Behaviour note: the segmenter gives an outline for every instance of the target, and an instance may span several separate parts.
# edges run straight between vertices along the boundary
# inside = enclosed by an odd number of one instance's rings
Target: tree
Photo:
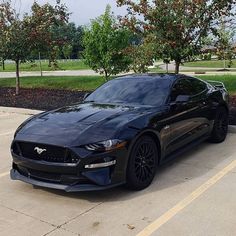
[[[1,35],[0,44],[0,56],[5,59],[10,59],[15,61],[16,67],[16,95],[20,94],[19,93],[20,83],[19,69],[20,63],[25,61],[29,59],[31,55],[32,51],[38,50],[40,53],[40,50],[47,51],[52,61],[54,61],[58,53],[58,45],[61,45],[65,42],[59,36],[53,33],[58,25],[65,24],[69,16],[67,12],[65,5],[61,5],[59,0],[55,6],[53,6],[46,4],[40,7],[35,1],[32,7],[32,15],[25,14],[20,18],[19,16],[11,6],[10,1],[5,1],[0,4],[0,37]]]
[[[29,47],[30,43],[28,35],[28,30],[25,26],[25,22],[18,19],[15,19],[9,27],[7,32],[7,36],[6,40],[8,47],[8,59],[10,59],[14,61],[16,66],[16,95],[20,94],[19,93],[20,85],[20,73],[19,75],[20,69],[20,62],[26,61],[30,54],[30,49]]]
[[[158,46],[157,54],[161,59],[168,58],[174,60],[176,65],[175,72],[179,74],[179,68],[182,61],[188,57],[191,56],[200,51],[202,38],[206,37],[216,21],[223,15],[230,15],[232,12],[232,7],[235,3],[234,0],[162,0],[158,1],[154,0],[140,0],[136,1],[128,0],[117,0],[118,6],[127,6],[128,14],[121,20],[123,25],[127,26],[132,30],[141,34],[145,37],[150,33],[156,36],[154,40]]]
[[[57,27],[57,34],[66,41],[66,42],[65,46],[61,47],[61,53],[63,58],[63,56],[67,57],[64,55],[65,49],[67,52],[71,51],[70,58],[75,59],[77,59],[80,52],[82,52],[84,49],[82,45],[83,30],[84,29],[80,26],[77,27],[74,23],[70,23],[66,24],[61,25],[63,26]],[[69,45],[69,49],[68,47]]]
[[[73,51],[73,46],[71,44],[67,44],[63,46],[62,51],[63,49],[63,54],[66,59],[70,59]]]
[[[130,58],[125,54],[125,49],[129,46],[130,40],[130,31],[124,28],[120,28],[117,24],[116,20],[114,16],[111,12],[111,7],[108,5],[106,8],[105,13],[96,19],[91,21],[91,26],[85,29],[83,39],[83,45],[85,49],[83,54],[86,62],[92,69],[101,74],[104,74],[106,80],[110,77],[108,76],[119,74],[117,73],[128,71],[130,62]]]
[[[219,59],[222,60],[223,58],[224,62],[224,68],[226,71],[226,60],[228,60],[229,61],[228,65],[229,69],[231,67],[233,63],[232,59],[233,59],[234,50],[233,45],[235,33],[235,31],[231,29],[227,29],[226,23],[223,21],[221,21],[220,26],[217,30],[216,33],[217,38],[216,39],[215,45],[217,49],[217,54]]]
[[[3,2],[0,6],[1,12],[0,16],[1,28],[1,50],[2,58],[4,59],[8,58],[14,61],[16,66],[16,95],[18,95],[20,86],[19,71],[19,66],[20,62],[26,60],[30,53],[29,47],[30,43],[27,30],[26,25],[24,20],[20,20],[19,17],[11,7],[10,2]]]
[[[136,44],[137,43],[134,43],[130,46],[127,48],[126,52],[127,56],[129,56],[131,60],[130,69],[134,71],[136,73],[144,73],[148,72],[148,66],[152,66],[154,61],[156,48],[156,44],[153,43],[153,41],[151,37],[147,37]]]
[[[31,8],[31,15],[26,15],[25,19],[27,23],[27,28],[30,29],[29,34],[32,43],[30,44],[31,48],[31,51],[38,51],[38,53],[44,53],[48,55],[49,61],[49,67],[53,62],[53,66],[57,67],[56,61],[58,54],[58,50],[64,46],[67,42],[67,40],[61,32],[60,29],[68,23],[69,14],[66,6],[60,3],[60,0],[57,0],[56,6],[53,6],[48,3],[44,4],[45,5],[40,5],[36,2],[34,2]]]
[[[5,69],[5,60],[7,59],[8,51],[8,46],[6,42],[6,31],[8,27],[14,19],[14,13],[11,7],[9,2],[3,2],[1,3],[0,4],[0,57],[3,69],[4,71]]]

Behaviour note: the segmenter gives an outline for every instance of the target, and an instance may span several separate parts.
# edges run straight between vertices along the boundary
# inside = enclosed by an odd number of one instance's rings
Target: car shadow
[[[157,173],[151,186],[146,189],[142,191],[132,191],[127,189],[123,186],[101,191],[67,193],[63,191],[59,190],[48,189],[36,187],[43,191],[49,192],[49,193],[62,196],[66,198],[83,199],[94,203],[124,201],[144,195],[149,193],[161,191],[168,188],[192,181],[203,176],[207,175],[209,171],[215,168],[222,168],[222,163],[234,153],[233,149],[227,148],[227,141],[223,144],[211,144],[206,142],[196,146],[194,149],[186,152],[182,155],[166,163],[158,168]]]

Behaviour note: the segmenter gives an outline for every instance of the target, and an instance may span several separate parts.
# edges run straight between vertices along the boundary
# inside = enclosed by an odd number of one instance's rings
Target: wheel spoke
[[[153,143],[151,143],[145,142],[140,145],[136,152],[135,161],[135,172],[136,176],[139,181],[144,182],[148,180],[153,174],[155,171],[155,148]]]

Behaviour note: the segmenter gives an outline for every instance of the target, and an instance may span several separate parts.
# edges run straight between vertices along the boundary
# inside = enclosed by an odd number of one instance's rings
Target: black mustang
[[[224,142],[228,129],[228,94],[223,84],[215,82],[211,83],[184,75],[164,74],[151,74],[147,75],[130,75],[111,80],[86,97],[82,104],[77,104],[37,115],[27,120],[17,129],[11,148],[13,159],[13,166],[11,172],[11,179],[20,180],[38,186],[73,191],[100,190],[124,184],[133,189],[140,190],[149,186],[153,179],[158,165],[164,163],[188,148],[207,139],[215,143]]]

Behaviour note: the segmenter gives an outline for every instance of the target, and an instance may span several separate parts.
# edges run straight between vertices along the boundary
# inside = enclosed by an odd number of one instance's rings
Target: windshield
[[[96,90],[90,95],[86,98],[85,102],[90,102],[110,104],[118,103],[123,104],[145,105],[154,106],[162,105],[165,101],[168,95],[169,88],[169,84],[170,84],[169,80],[163,79],[146,78],[142,79],[143,78],[132,79],[126,78],[128,79],[115,79],[108,82],[103,85]]]

